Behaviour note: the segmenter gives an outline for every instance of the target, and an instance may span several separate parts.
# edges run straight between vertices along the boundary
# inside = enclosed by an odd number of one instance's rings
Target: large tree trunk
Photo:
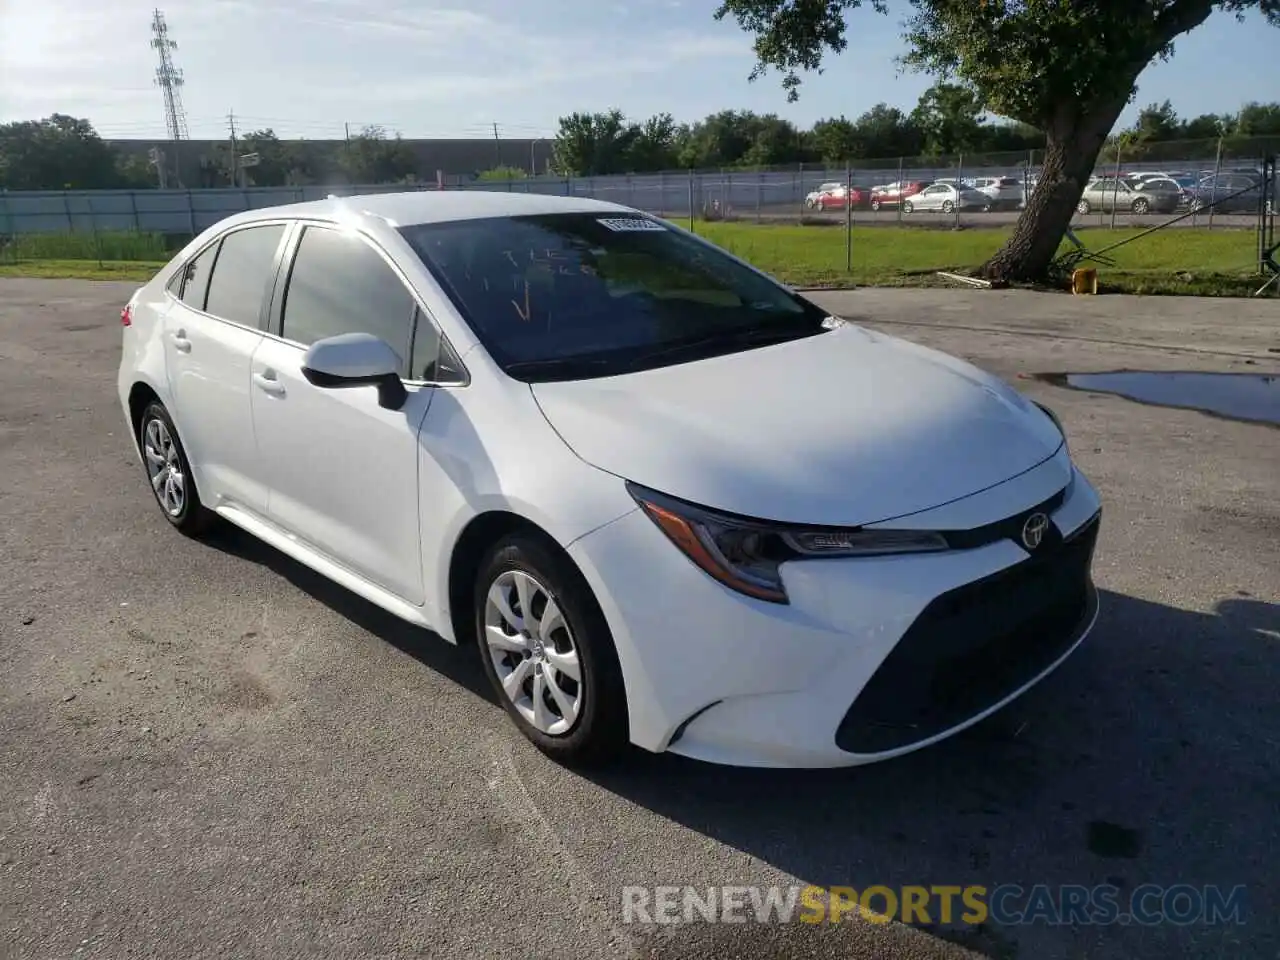
[[[1097,105],[1092,111],[1081,115],[1071,108],[1064,109],[1059,120],[1048,125],[1044,161],[1037,184],[1007,241],[981,269],[982,276],[997,282],[1033,282],[1045,280],[1086,184],[1093,172],[1098,155],[1125,102],[1121,101]]]

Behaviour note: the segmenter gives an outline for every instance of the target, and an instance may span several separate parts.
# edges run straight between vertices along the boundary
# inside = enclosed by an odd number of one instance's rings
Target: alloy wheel
[[[502,689],[523,718],[538,731],[549,736],[563,736],[572,729],[582,709],[584,688],[581,663],[573,634],[557,600],[547,587],[523,570],[507,570],[498,575],[488,589],[484,610],[484,641]]]
[[[144,432],[143,446],[146,465],[152,488],[161,506],[170,517],[180,517],[186,504],[186,480],[176,444],[166,424],[161,419],[153,418],[147,422]]]

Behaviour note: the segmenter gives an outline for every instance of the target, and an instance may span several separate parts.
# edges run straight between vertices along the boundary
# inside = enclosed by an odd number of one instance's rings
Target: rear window
[[[1015,187],[1019,185],[1019,180],[1012,178],[1007,177],[999,179],[998,185],[1002,187]]]
[[[727,344],[749,334],[775,334],[784,339],[823,332],[826,313],[712,246],[644,214],[574,213],[469,220],[402,227],[402,232],[498,364],[522,379],[568,378],[589,367],[596,376],[664,363],[646,359],[668,347],[708,343],[709,352],[728,352],[713,345],[717,339]]]
[[[209,284],[205,310],[212,315],[251,327],[258,327],[268,282],[273,276],[276,252],[285,230],[283,223],[234,230],[223,238]]]

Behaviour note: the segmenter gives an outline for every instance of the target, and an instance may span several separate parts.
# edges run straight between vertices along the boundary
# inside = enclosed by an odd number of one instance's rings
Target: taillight
[[[132,311],[131,304],[126,304],[121,311],[120,318],[122,326],[126,327],[131,326],[131,315]]]

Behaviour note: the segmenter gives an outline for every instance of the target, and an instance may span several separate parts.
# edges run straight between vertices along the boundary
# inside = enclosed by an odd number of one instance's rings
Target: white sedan
[[[994,377],[944,354],[837,319],[745,263],[670,223],[622,206],[583,199],[486,192],[417,192],[304,203],[238,214],[201,233],[124,306],[118,398],[162,517],[190,536],[219,519],[236,525],[357,594],[452,643],[475,644],[491,683],[519,731],[562,763],[600,761],[632,745],[735,765],[836,767],[884,759],[938,741],[1000,708],[1058,667],[1092,628],[1098,604],[1090,573],[1101,508],[1095,490],[1073,464],[1057,418]]]
[[[902,208],[905,215],[914,212],[940,212],[949,214],[958,210],[989,212],[993,205],[993,199],[986,194],[966,185],[949,182],[936,182],[918,193],[903,201]]]

